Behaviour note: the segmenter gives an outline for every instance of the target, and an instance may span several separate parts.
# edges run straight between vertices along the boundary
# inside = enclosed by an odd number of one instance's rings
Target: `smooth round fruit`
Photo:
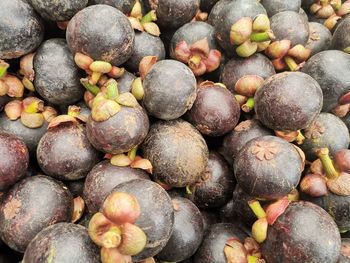
[[[83,96],[84,90],[80,83],[80,75],[78,69],[75,64],[73,56],[68,48],[66,41],[63,39],[51,39],[44,42],[37,51],[33,61],[35,74],[34,84],[37,92],[47,101],[54,104],[64,104],[66,105],[74,103],[80,100]]]
[[[152,162],[153,168],[153,178],[169,186],[176,187],[184,187],[190,184],[196,183],[205,170],[208,162],[208,148],[204,139],[196,129],[189,123],[179,119],[180,120],[168,121],[169,122],[160,121],[152,125],[150,131],[145,140],[142,146],[144,157]]]
[[[136,2],[136,0],[90,0],[91,4],[101,4],[108,5],[112,6],[116,8],[125,14],[129,14],[131,11]],[[141,3],[142,5],[142,0]]]
[[[49,177],[39,175],[26,178],[22,180],[12,187],[6,194],[0,206],[0,237],[8,246],[17,251],[24,252],[27,246],[34,237],[44,228],[59,222],[66,222],[71,220],[73,209],[73,197],[66,187],[61,183]]]
[[[300,8],[301,8],[301,0],[263,0],[262,3],[265,8],[267,12],[269,17],[270,17],[280,12],[287,11],[293,11],[297,13],[298,13]]]
[[[144,91],[143,103],[149,114],[163,120],[171,120],[176,119],[183,115],[187,110],[191,108],[196,98],[196,86],[197,86],[195,77],[190,69],[182,63],[175,60],[165,60],[158,62],[154,65],[146,76],[143,83]]]
[[[331,45],[332,38],[332,34],[327,27],[326,27],[322,24],[314,22],[310,22],[309,24],[310,34],[306,47],[307,48],[311,49],[311,56],[312,56],[322,51],[330,49]]]
[[[349,49],[350,47],[350,33],[349,35],[350,29],[350,17],[347,17],[341,21],[334,32],[332,40],[332,48],[340,50],[345,51],[345,49]],[[349,53],[350,51],[346,52]]]
[[[11,59],[20,57],[33,51],[39,46],[43,39],[44,35],[44,26],[41,20],[32,7],[24,0],[13,0],[9,1],[0,1],[0,36],[1,34],[0,43],[0,59]]]
[[[69,223],[59,223],[48,227],[39,232],[29,244],[24,254],[22,263],[67,263],[71,262],[78,263],[100,263],[100,256],[98,247],[92,242],[85,227]]]
[[[248,195],[265,200],[274,200],[289,194],[292,190],[296,188],[299,182],[302,170],[302,161],[300,155],[293,145],[282,139],[274,136],[262,136],[254,139],[248,142],[239,152],[234,161],[234,172],[238,184]]]
[[[323,100],[322,91],[318,83],[311,77],[303,73],[297,72],[283,72],[275,75],[267,79],[264,84],[256,93],[254,98],[255,102],[255,111],[259,120],[266,126],[271,129],[281,131],[294,131],[308,127],[318,115],[322,108],[322,104]]]
[[[0,190],[1,192],[5,190],[14,184],[25,176],[29,163],[29,155],[28,150],[24,142],[17,137],[6,132],[0,131],[0,186]]]
[[[104,5],[92,5],[78,12],[70,21],[67,28],[66,37],[68,46],[73,54],[79,52],[89,56],[95,60],[101,60],[112,63],[113,65],[118,66],[127,61],[132,54],[133,50],[135,34],[126,16],[120,11],[112,6]]]

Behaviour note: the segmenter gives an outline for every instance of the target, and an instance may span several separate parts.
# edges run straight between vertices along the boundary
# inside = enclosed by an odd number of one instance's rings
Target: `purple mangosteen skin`
[[[43,18],[47,20],[58,21],[67,21],[71,19],[76,13],[82,9],[88,4],[88,0],[62,0],[58,1],[52,0],[44,0],[46,1],[38,0],[27,0],[33,7]]]
[[[20,139],[14,135],[12,135],[3,131],[0,131],[0,186],[0,191],[3,192],[8,188],[13,185],[18,181],[26,176],[26,172],[29,164],[29,155],[28,150],[24,142]]]
[[[276,14],[280,12],[287,11],[293,11],[297,13],[298,13],[301,7],[301,0],[263,0],[261,1],[267,12],[269,17],[271,17]]]
[[[42,229],[50,225],[60,222],[68,222],[71,220],[73,211],[73,197],[67,188],[61,183],[47,176],[38,175],[23,179],[13,186],[5,195],[0,206],[0,237],[9,247],[16,251],[23,253],[30,242]]]
[[[299,201],[301,202],[292,202],[281,216],[279,216],[273,225],[268,227],[267,238],[262,245],[262,254],[268,263],[278,263],[282,262],[295,263],[305,262],[316,263],[323,262],[336,263],[339,257],[341,242],[340,234],[336,225],[331,217],[321,208],[309,202]]]
[[[70,21],[67,28],[66,35],[67,42],[70,49],[73,54],[79,52],[89,56],[95,60],[101,60],[109,62],[115,66],[118,66],[126,62],[132,54],[133,50],[135,34],[127,17],[120,10],[108,5],[92,5],[78,12]]]
[[[144,171],[139,169],[135,169],[128,167],[119,167],[111,164],[109,159],[101,162],[94,166],[87,176],[85,181],[83,195],[84,200],[90,213],[95,213],[99,211],[102,205],[104,200],[111,191],[118,185],[122,183],[136,179],[150,179],[149,175]]]
[[[350,33],[349,35],[350,29],[350,18],[349,16],[342,20],[341,21],[334,32],[332,40],[332,47],[333,49],[344,50],[350,47]]]
[[[275,200],[289,194],[292,190],[296,188],[299,182],[302,171],[302,161],[298,152],[293,145],[278,137],[272,136],[262,136],[254,139],[248,142],[239,152],[234,162],[234,171],[237,183],[248,195],[265,200]]]
[[[326,27],[322,24],[314,22],[310,22],[309,24],[310,32],[310,36],[308,41],[306,47],[307,48],[311,49],[311,56],[312,56],[322,51],[327,50],[331,48],[332,34],[327,27]]]
[[[25,252],[23,259],[23,263],[44,263],[48,262],[57,263],[69,262],[82,263],[100,263],[100,255],[98,246],[93,243],[89,236],[88,231],[85,227],[71,223],[58,223],[42,230],[29,244]]]
[[[0,22],[1,26],[0,31],[1,36],[0,41],[0,59],[12,59],[20,57],[33,51],[39,46],[43,39],[44,35],[44,26],[39,16],[35,12],[33,8],[24,0],[13,0],[9,1],[0,1]]]

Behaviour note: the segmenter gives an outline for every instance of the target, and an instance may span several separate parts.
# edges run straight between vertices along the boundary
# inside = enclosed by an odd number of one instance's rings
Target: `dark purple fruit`
[[[89,56],[95,60],[101,60],[109,62],[115,66],[119,66],[128,60],[132,54],[133,50],[135,34],[126,16],[120,11],[113,7],[106,5],[92,5],[78,12],[70,21],[67,28],[66,37],[68,45],[73,54],[79,52]]]
[[[172,232],[174,221],[174,212],[171,199],[164,189],[157,184],[149,180],[137,179],[120,184],[114,188],[113,192],[124,192],[134,196],[137,200],[140,206],[141,212],[135,223],[139,227],[144,231],[147,237],[147,243],[145,249],[137,255],[133,257],[133,260],[137,262],[144,260],[149,257],[153,257],[157,254],[164,248],[170,237]]]
[[[206,12],[210,12],[215,4],[220,0],[201,0],[200,3],[200,10]]]
[[[310,58],[304,66],[302,70],[305,73],[309,75],[317,81],[321,87],[323,94],[323,107],[322,111],[328,112],[334,108],[338,105],[338,100],[346,93],[350,91],[350,74],[348,74],[348,70],[350,67],[350,55],[344,52],[336,50],[327,50],[319,53]]]
[[[238,102],[232,95],[230,91],[221,86],[213,84],[209,84],[201,86],[197,89],[197,96],[192,108],[188,111],[187,115],[189,122],[197,128],[202,134],[212,136],[220,136],[232,130],[238,123],[240,116],[240,107]]]
[[[28,150],[26,146],[22,140],[15,136],[2,131],[0,131],[0,186],[0,192],[5,190],[11,186],[24,177],[25,177],[29,162],[29,155]]]
[[[350,239],[348,238],[342,238],[341,241],[341,247],[340,256],[337,262],[338,263],[349,263],[350,261]]]
[[[101,4],[108,5],[112,6],[116,8],[125,14],[129,14],[131,11],[136,2],[136,0],[90,0],[91,4]]]
[[[224,9],[229,2],[231,2],[231,0],[220,0],[213,6],[209,14],[208,18],[208,22],[209,24],[214,26],[217,22],[218,19],[220,19],[220,15],[219,15],[222,9]]]
[[[88,209],[90,213],[94,213],[98,212],[103,203],[104,199],[106,198],[113,188],[120,184],[124,182],[129,181],[136,179],[149,179],[148,174],[144,171],[139,169],[135,169],[128,167],[119,167],[111,164],[109,160],[106,160],[101,162],[94,166],[87,176],[85,181],[83,194],[84,200]]]
[[[88,139],[95,148],[105,153],[118,154],[126,152],[130,150],[141,143],[147,135],[149,128],[149,122],[148,117],[145,111],[141,106],[138,105],[134,107],[121,106],[120,111],[112,117],[105,121],[100,122],[96,121],[90,116],[87,122],[86,127]]]
[[[328,28],[323,25],[319,23],[314,22],[310,22],[309,24],[310,34],[309,39],[305,47],[311,49],[311,56],[312,56],[322,51],[327,50],[331,47],[332,35]]]
[[[201,176],[205,171],[208,161],[208,148],[201,134],[189,123],[180,119],[166,122],[161,120],[153,125],[142,146],[144,157],[152,163],[153,167],[153,178],[172,187],[184,187],[198,181]]]
[[[250,57],[245,59],[241,58],[233,58],[226,63],[220,77],[220,81],[233,93],[235,90],[235,86],[238,80],[245,76],[249,75],[258,76],[264,79],[266,79],[276,74],[274,67],[270,60],[265,56],[261,54],[255,54]]]
[[[297,72],[286,72],[277,74],[267,79],[264,84],[256,93],[254,98],[255,102],[255,111],[259,120],[266,126],[271,129],[281,131],[294,131],[308,127],[314,120],[320,112],[322,108],[322,91],[318,83],[311,77],[303,73]]]
[[[83,178],[78,180],[72,181],[63,181],[63,182],[67,187],[73,196],[74,198],[80,196],[82,196],[84,187],[85,179],[86,178]]]
[[[262,245],[262,253],[267,262],[272,263],[278,263],[283,262],[296,263],[305,262],[316,263],[323,262],[336,263],[339,256],[341,241],[339,232],[336,225],[330,216],[321,208],[311,203],[310,202],[292,202],[281,216],[280,215],[274,224],[268,227],[267,238]]]
[[[201,214],[199,210],[192,202],[185,198],[177,197],[172,198],[172,202],[174,210],[174,221],[173,230],[170,238],[167,244],[157,256],[157,258],[163,261],[172,262],[178,262],[183,260],[188,259],[194,254],[202,242],[204,229],[203,226],[203,219]]]
[[[81,124],[64,123],[55,127],[51,127],[41,139],[37,148],[37,161],[43,171],[48,175],[60,180],[77,180],[86,177],[87,174],[100,159],[100,154],[90,143],[87,137],[85,126]]]
[[[133,80],[137,77],[131,73],[127,71],[125,71],[123,75],[118,80],[118,87],[119,93],[131,92],[129,91],[131,91]]]
[[[231,43],[230,39],[230,35],[231,27],[240,19],[244,17],[249,17],[253,19],[258,15],[266,15],[266,11],[262,4],[257,1],[253,0],[237,0],[233,1],[226,1],[222,8],[218,7],[219,11],[212,21],[212,24],[215,28],[215,33],[216,39],[219,45],[224,49],[227,54],[231,56],[234,54],[235,46]],[[219,5],[221,1],[216,4]]]
[[[72,262],[79,263],[100,263],[100,255],[98,247],[90,240],[87,229],[82,226],[69,223],[59,223],[48,227],[39,232],[33,240],[29,244],[24,254],[23,263],[47,263],[45,262],[56,263]]]
[[[51,39],[44,42],[37,51],[34,60],[34,67],[35,75],[34,84],[37,92],[47,101],[54,104],[71,104],[80,100],[83,96],[84,89],[82,87],[80,83],[80,77],[78,69],[75,64],[74,59],[68,48],[66,41],[63,39]]]
[[[251,120],[247,120],[240,123],[236,126],[234,130],[233,130],[224,137],[222,145],[220,152],[225,158],[228,163],[232,164],[236,156],[243,146],[251,140],[258,137],[268,135],[273,135],[271,131],[263,126],[257,119],[253,119]]]
[[[60,1],[54,0],[45,1],[37,0],[29,0],[28,2],[32,5],[35,10],[45,19],[55,21],[67,21],[71,19],[75,14],[86,6],[89,0],[58,0]]]
[[[158,62],[154,65],[146,76],[143,83],[144,93],[143,103],[149,114],[163,120],[171,120],[176,119],[183,115],[187,110],[191,108],[196,98],[196,86],[197,86],[195,77],[190,69],[182,63],[175,60],[165,60]]]
[[[20,57],[33,51],[39,46],[43,39],[44,33],[44,27],[42,21],[31,6],[24,0],[12,0],[10,1],[1,1],[0,6],[0,33],[1,37],[0,42],[0,59],[11,59]]]
[[[8,96],[6,95],[2,96],[0,96],[0,111],[2,111],[3,107],[12,99]]]
[[[305,46],[309,38],[309,27],[308,22],[303,16],[296,12],[290,11],[286,11],[275,14],[271,18],[271,28],[277,40],[290,40],[292,47],[299,44]]]
[[[350,53],[350,33],[349,35],[350,29],[350,17],[347,17],[341,21],[334,32],[332,42],[332,48],[340,50],[345,51],[348,53]]]
[[[280,12],[287,11],[293,11],[297,13],[298,13],[301,7],[301,0],[263,0],[262,3],[265,8],[267,12],[269,17],[270,17]]]
[[[248,235],[236,225],[228,223],[218,223],[220,224],[215,224],[210,227],[209,231],[204,238],[202,243],[200,247],[197,251],[194,257],[194,263],[222,263],[227,262],[224,252],[224,249],[227,241],[232,238],[236,238],[243,242]]]
[[[302,131],[305,138],[304,143],[300,146],[304,152],[307,160],[312,161],[317,159],[316,151],[321,148],[328,148],[332,156],[339,150],[348,148],[350,142],[349,131],[344,122],[339,118],[332,114],[328,113],[321,113],[314,121],[309,127]]]
[[[66,222],[71,220],[73,209],[73,198],[68,189],[61,183],[49,177],[40,175],[29,177],[22,180],[12,187],[6,194],[3,201],[0,205],[0,235],[2,239],[8,246],[17,251],[24,252],[30,241],[44,228],[59,222]]]
[[[249,195],[256,198],[271,200],[277,199],[289,194],[292,190],[296,188],[299,182],[302,170],[302,161],[298,152],[294,146],[286,141],[280,138],[272,136],[262,136],[254,139],[248,142],[239,152],[234,162],[234,170],[238,185]]]
[[[157,24],[162,27],[167,28],[172,28],[176,29],[190,21],[194,18],[196,14],[199,9],[200,1],[198,0],[179,0],[175,1],[171,0],[145,0],[146,4],[148,4],[150,8],[156,11],[157,20]]]
[[[157,57],[157,61],[165,59],[165,49],[164,45],[162,41],[159,37],[153,36],[145,32],[136,32],[135,35],[135,42],[133,52],[131,56],[125,64],[125,65],[130,71],[135,73],[139,71],[139,65],[142,59],[147,56],[153,56]],[[119,79],[118,82],[119,85]]]
[[[233,191],[235,182],[233,172],[230,168],[228,164],[221,155],[216,152],[210,152],[209,157],[208,164],[206,170],[202,175],[200,180],[194,184],[189,187],[191,193],[188,197],[200,208],[217,208],[222,206],[228,202],[232,197],[232,191]]]
[[[20,119],[15,120],[11,120],[7,117],[5,113],[1,113],[0,116],[0,129],[6,132],[14,135],[21,139],[26,145],[30,154],[30,155],[35,157],[36,151],[37,146],[42,136],[46,133],[47,129],[47,122],[44,122],[44,123],[41,127],[33,129],[27,127],[23,125]]]
[[[213,210],[200,210],[201,216],[202,214],[203,222],[203,232],[205,236],[207,232],[209,230],[212,225],[219,223],[220,220],[218,216],[217,211]]]

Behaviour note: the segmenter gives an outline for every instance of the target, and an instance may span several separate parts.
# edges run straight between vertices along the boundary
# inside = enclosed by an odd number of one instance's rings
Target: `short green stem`
[[[135,158],[137,153],[138,147],[137,145],[136,147],[135,147],[128,152],[128,155],[129,159],[133,161]]]
[[[259,201],[255,200],[252,200],[248,202],[248,204],[251,209],[258,219],[265,218],[266,216],[266,214]]]
[[[288,56],[287,55],[284,59],[284,60],[288,67],[291,71],[297,71],[299,67],[298,65],[292,57]]]
[[[264,32],[255,32],[251,34],[250,39],[253,42],[262,42],[269,41],[271,38],[271,33],[268,31]]]
[[[154,10],[153,10],[149,12],[144,16],[143,16],[140,22],[141,22],[141,24],[152,22],[157,20],[156,14]]]
[[[190,188],[190,185],[187,185],[186,188],[186,194],[188,195],[192,195],[193,194]]]
[[[80,80],[81,84],[90,92],[95,95],[97,95],[100,91],[99,87],[95,85],[90,84],[87,78],[85,78]]]
[[[242,105],[242,110],[245,112],[251,112],[254,108],[255,102],[253,97],[250,98],[249,97],[246,103]]]
[[[9,68],[9,64],[3,61],[0,61],[0,78],[4,77],[7,73],[7,69]]]
[[[247,259],[248,263],[258,263],[259,262],[259,258],[258,258],[254,256],[248,255]]]
[[[303,144],[305,140],[305,138],[301,131],[299,130],[298,129],[298,134],[295,140],[299,146],[300,145]]]
[[[324,171],[325,170],[327,178],[330,179],[335,179],[339,176],[339,172],[335,169],[333,162],[329,155],[329,151],[328,148],[322,148],[317,151],[317,154],[322,163],[323,167]]]

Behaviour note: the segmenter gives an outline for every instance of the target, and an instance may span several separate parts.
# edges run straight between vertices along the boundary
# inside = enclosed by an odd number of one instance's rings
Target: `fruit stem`
[[[243,111],[248,113],[249,112],[253,110],[254,108],[255,102],[253,97],[250,97],[245,104],[242,105],[242,109]]]
[[[298,65],[292,57],[288,56],[287,55],[284,59],[284,60],[288,67],[291,71],[297,71],[299,67]]]
[[[90,84],[87,78],[82,78],[80,81],[81,83],[85,88],[86,89],[90,92],[96,96],[100,91],[99,87],[95,85]]]
[[[258,258],[254,256],[248,255],[247,260],[248,263],[259,263],[259,258]]]
[[[259,201],[257,200],[252,200],[248,202],[248,204],[251,209],[255,215],[258,219],[265,218],[266,216],[266,214]]]
[[[186,194],[188,195],[192,195],[193,194],[190,188],[190,185],[187,185],[186,188]]]
[[[328,5],[329,4],[329,0],[320,0],[320,4],[323,6]]]
[[[298,129],[298,134],[295,140],[299,146],[300,145],[303,144],[305,140],[305,138],[301,131],[299,130]]]
[[[262,42],[269,41],[271,38],[271,32],[267,31],[263,32],[255,32],[251,34],[250,39],[253,42]]]
[[[199,67],[201,61],[201,57],[199,55],[195,55],[190,58],[188,63],[190,67],[191,68],[195,69]]]
[[[8,67],[9,69],[9,64],[2,60],[0,60],[0,78],[1,78],[6,75],[7,71]]]
[[[137,153],[138,147],[139,146],[136,146],[128,152],[128,156],[131,161],[133,161],[135,158]]]
[[[153,10],[149,12],[144,16],[143,16],[140,22],[142,23],[140,24],[149,23],[157,20],[156,14],[154,10]]]
[[[322,163],[324,169],[326,173],[327,178],[330,179],[335,179],[339,176],[339,172],[335,169],[333,162],[329,155],[329,151],[328,148],[322,148],[317,151],[317,155],[320,159]]]

